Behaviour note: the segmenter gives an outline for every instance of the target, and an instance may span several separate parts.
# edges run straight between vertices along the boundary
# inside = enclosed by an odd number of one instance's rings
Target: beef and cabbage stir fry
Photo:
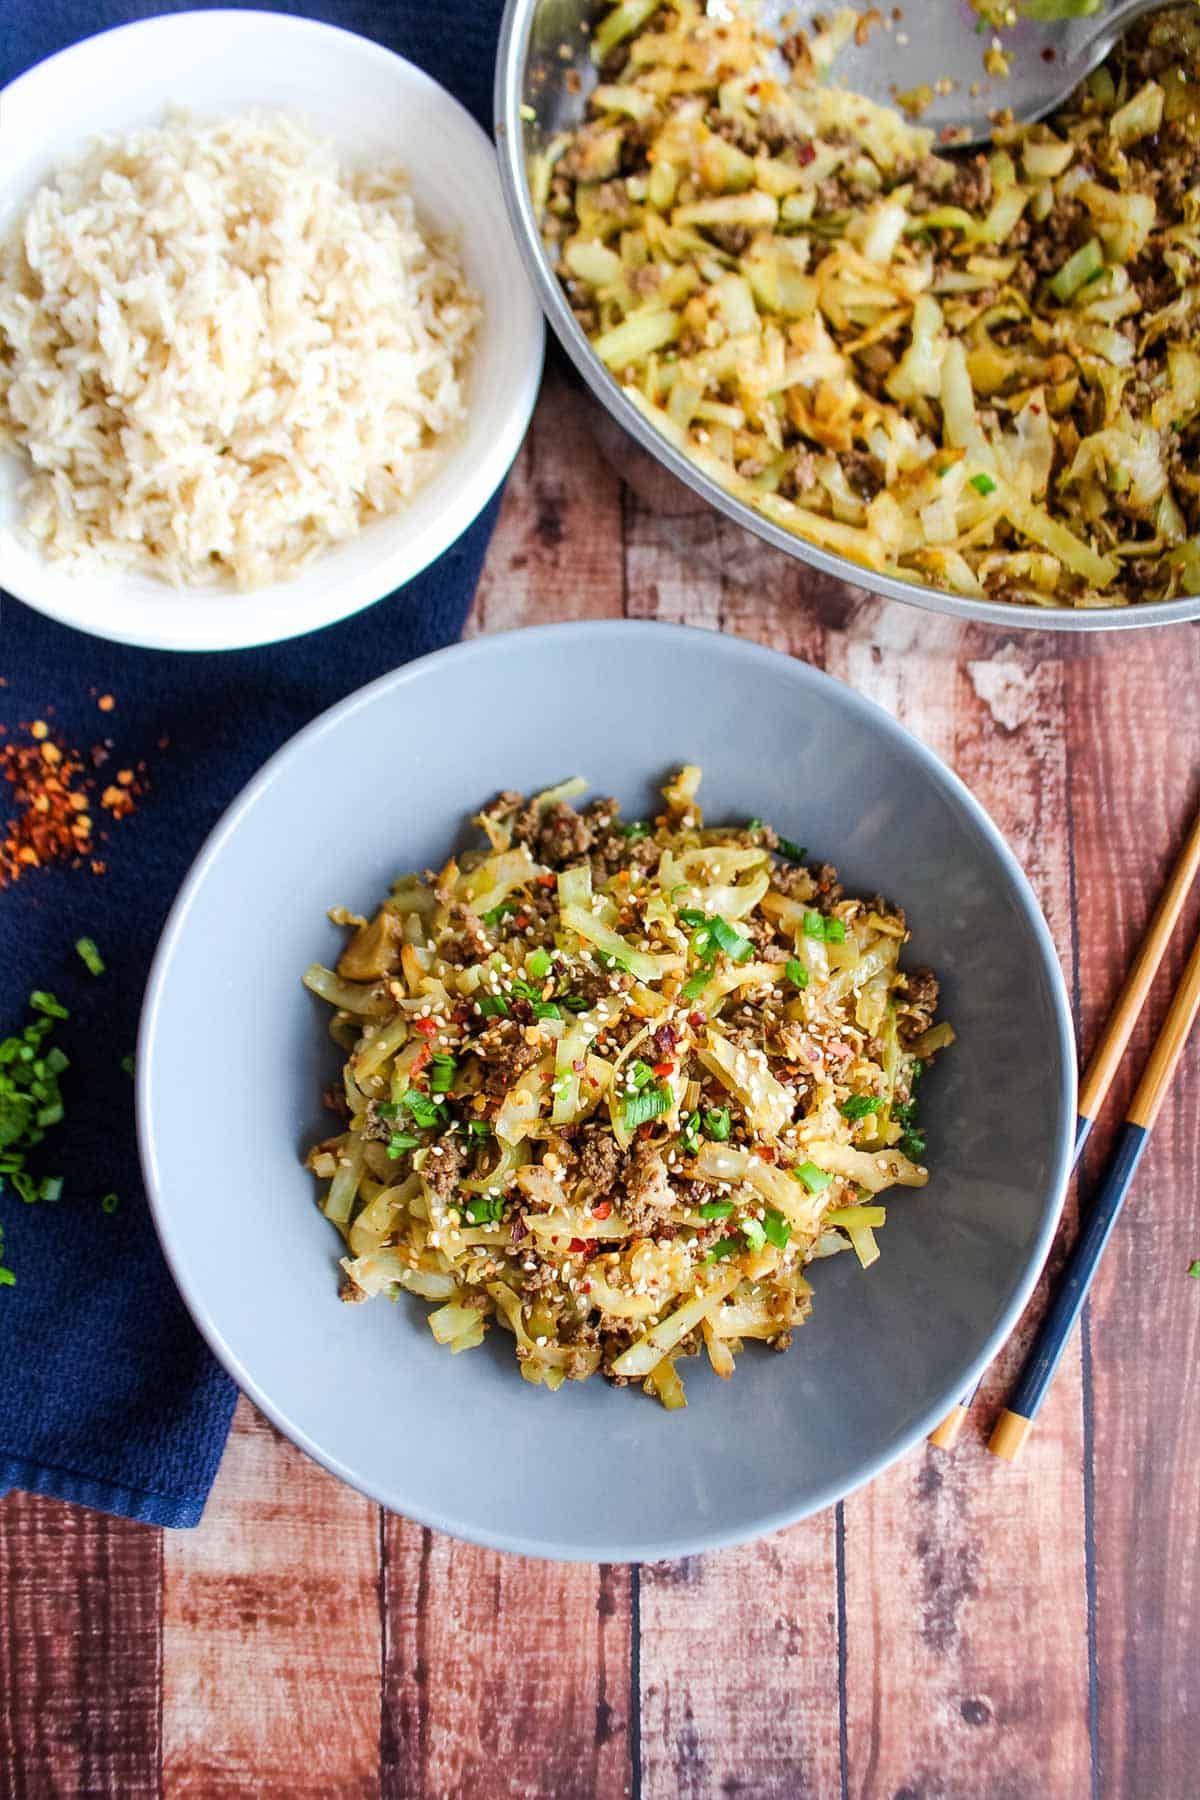
[[[1047,606],[1107,607],[1200,592],[1200,16],[1192,5],[1143,19],[1054,118],[1032,126],[998,125],[990,155],[940,154],[920,123],[838,86],[835,55],[860,16],[845,9],[820,31],[777,41],[762,29],[750,2],[706,10],[695,0],[630,0],[600,15],[592,40],[600,76],[579,129],[556,137],[535,160],[532,182],[547,245],[580,325],[634,406],[711,479],[782,528],[877,571],[971,596]]]
[[[809,866],[804,850],[757,819],[738,829],[705,828],[696,799],[700,770],[686,766],[665,788],[656,820],[624,822],[611,799],[573,809],[581,779],[527,801],[508,791],[477,817],[487,845],[428,873],[401,878],[372,920],[334,913],[353,932],[335,970],[311,967],[306,985],[335,1008],[332,1031],[346,1057],[341,1084],[327,1095],[340,1127],[307,1158],[324,1187],[322,1209],[345,1239],[343,1299],[412,1293],[434,1303],[433,1335],[454,1352],[480,1344],[490,1321],[511,1332],[522,1376],[550,1387],[600,1371],[618,1384],[642,1383],[670,1408],[684,1404],[677,1359],[703,1351],[722,1377],[748,1338],[784,1349],[809,1310],[808,1263],[851,1246],[865,1268],[876,1259],[886,1189],[926,1184],[918,1082],[954,1032],[935,1018],[939,988],[933,974],[900,968],[906,920],[882,899],[846,896],[831,866]]]

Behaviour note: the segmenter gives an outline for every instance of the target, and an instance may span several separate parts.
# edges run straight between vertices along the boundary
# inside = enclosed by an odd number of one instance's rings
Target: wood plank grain
[[[1200,1189],[1200,1042],[1192,1041],[1090,1296],[1086,1329],[1090,1380],[1091,1515],[1095,1546],[1094,1645],[1097,1698],[1098,1792],[1181,1800],[1196,1793],[1195,1742],[1200,1723],[1200,1584],[1195,1525],[1200,1513],[1200,1285],[1186,1276],[1200,1251],[1195,1195]],[[1080,895],[1083,1041],[1092,1043],[1200,798],[1196,732],[1200,675],[1200,640],[1192,628],[1132,640],[1071,662],[1068,669],[1076,878]],[[1200,920],[1195,899],[1184,917],[1111,1099],[1107,1124],[1120,1117]],[[1084,1179],[1094,1183],[1103,1165],[1109,1132],[1097,1136]]]
[[[465,636],[535,623],[621,615],[623,577],[620,481],[601,451],[595,431],[598,406],[552,352],[532,426],[513,468]]]
[[[384,1588],[387,1623],[382,1739],[383,1791],[386,1796],[435,1796],[442,1800],[609,1800],[632,1789],[630,1737],[630,1571],[624,1568],[544,1563],[474,1548],[391,1516],[385,1522]]]
[[[845,1503],[847,1658],[848,1792],[867,1800],[875,1796],[1040,1795],[1071,1800],[1088,1791],[1090,1776],[1082,1431],[1078,1350],[1062,1370],[1052,1404],[1022,1465],[1011,1469],[986,1456],[976,1425],[951,1458],[925,1447]],[[1031,876],[1065,960],[1072,945],[1063,669],[1053,642],[1033,645],[873,602],[859,612],[830,663],[897,714],[956,767],[990,811]],[[990,1394],[1005,1382],[1019,1352],[1013,1346],[990,1381]]]
[[[706,1800],[735,1795],[741,1800],[826,1800],[840,1789],[838,1632],[834,1516],[829,1512],[763,1541],[705,1556],[643,1567],[640,1594],[641,1792],[646,1800]]]
[[[831,1511],[763,1542],[641,1569],[639,1586],[641,1791],[646,1800],[707,1800],[707,1796],[736,1795],[755,1800],[794,1800],[837,1793],[841,1779],[836,1524]],[[639,466],[625,504],[629,609],[631,616],[719,627],[819,663],[824,651],[823,611],[796,594],[795,565],[729,525],[672,480]]]
[[[162,1751],[164,1795],[183,1796],[372,1796],[378,1793],[382,1628],[379,1601],[379,1508],[301,1455],[242,1398],[216,1484],[200,1528],[165,1539],[162,1638]]]
[[[15,1492],[0,1502],[0,1794],[15,1800],[92,1795],[132,1797],[158,1793],[158,1758],[160,1533],[146,1526]]]

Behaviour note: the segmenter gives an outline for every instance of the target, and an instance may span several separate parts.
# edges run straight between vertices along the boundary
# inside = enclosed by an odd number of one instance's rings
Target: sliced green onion
[[[680,922],[691,929],[701,927],[706,924],[706,915],[700,910],[693,908],[685,908],[680,910],[677,916]]]
[[[393,1133],[387,1145],[387,1154],[390,1159],[395,1160],[408,1151],[419,1147],[421,1142],[420,1138],[411,1133],[403,1132]]]
[[[759,830],[763,828],[764,822],[760,817],[753,817],[747,821],[746,829],[749,831]]]
[[[815,940],[831,943],[843,943],[846,938],[846,928],[843,920],[814,911],[806,911],[803,923],[804,935]]]
[[[70,1017],[68,1009],[61,1005],[53,994],[43,990],[35,990],[30,994],[29,1003],[31,1008],[49,1018],[64,1020]]]
[[[851,1095],[839,1105],[839,1113],[848,1120],[859,1120],[884,1109],[886,1102],[882,1097],[864,1095]]]
[[[457,1072],[457,1063],[454,1057],[446,1053],[435,1053],[432,1059],[429,1085],[432,1093],[443,1094],[450,1092]]]
[[[635,1059],[630,1068],[629,1075],[635,1087],[640,1090],[649,1084],[653,1079],[653,1069],[641,1059]]]
[[[636,820],[628,823],[615,822],[615,829],[628,840],[634,841],[648,837],[650,833],[650,827],[645,821]]]
[[[807,848],[799,845],[791,839],[781,836],[778,840],[777,848],[779,853],[787,859],[800,863],[804,862],[807,856]]]
[[[757,1253],[762,1249],[766,1239],[766,1233],[764,1224],[755,1218],[748,1218],[742,1221],[741,1230],[751,1250]]]
[[[686,1155],[695,1155],[700,1147],[700,1117],[698,1111],[694,1111],[681,1123],[680,1138],[680,1145]]]
[[[741,1241],[734,1236],[720,1241],[708,1251],[703,1259],[704,1263],[711,1263],[741,1253],[743,1246]]]
[[[910,1131],[905,1132],[901,1137],[898,1143],[898,1147],[905,1156],[914,1161],[923,1157],[926,1151],[926,1137],[923,1131]]]
[[[491,1134],[491,1126],[486,1120],[471,1120],[467,1127],[469,1136],[479,1140],[486,1140]]]
[[[794,1166],[791,1171],[792,1176],[798,1180],[813,1194],[824,1191],[831,1183],[833,1179],[832,1175],[821,1169],[810,1160],[806,1160],[803,1164]]]
[[[684,985],[680,992],[681,999],[687,1002],[697,999],[708,984],[711,977],[711,969],[703,967],[692,975]]]
[[[997,485],[994,479],[985,472],[980,472],[970,478],[969,485],[980,495],[985,497],[995,492]]]
[[[60,1176],[44,1177],[39,1184],[38,1193],[39,1199],[46,1202],[56,1202],[60,1200],[64,1186],[64,1179]]]
[[[501,1219],[504,1208],[504,1196],[490,1196],[483,1195],[470,1197],[467,1202],[464,1210],[466,1219],[472,1224],[495,1223]]]
[[[410,1114],[415,1124],[419,1129],[428,1130],[445,1123],[448,1118],[448,1109],[443,1101],[434,1101],[414,1088],[408,1088],[401,1097],[400,1103]]]
[[[734,1210],[733,1202],[726,1200],[717,1200],[702,1204],[697,1210],[700,1217],[706,1220],[718,1219],[728,1217]]]
[[[587,1010],[588,1002],[583,996],[577,995],[559,996],[559,1004],[572,1013],[580,1013]]]
[[[481,922],[487,927],[495,927],[506,917],[517,913],[520,909],[519,903],[511,899],[505,899],[496,906],[481,915]]]
[[[115,1192],[107,1192],[101,1199],[101,1208],[107,1214],[111,1215],[117,1210],[120,1204],[119,1195]]]
[[[506,998],[502,995],[494,994],[485,994],[480,996],[477,1002],[481,1014],[485,1017],[508,1017],[511,1012]]]
[[[534,1016],[538,1020],[551,1019],[561,1019],[561,1013],[557,1004],[551,1002],[539,1000],[529,1002]]]
[[[91,937],[84,936],[76,940],[74,948],[91,974],[98,977],[105,972],[106,966],[95,942]]]
[[[726,1107],[717,1109],[706,1109],[704,1116],[704,1129],[709,1136],[718,1141],[728,1140],[731,1132],[731,1116],[730,1109]]]
[[[785,966],[785,973],[788,979],[799,989],[806,989],[809,983],[809,973],[803,964],[796,958],[789,958]]]
[[[671,1091],[662,1085],[654,1087],[645,1088],[625,1099],[622,1110],[622,1122],[626,1131],[631,1132],[656,1117],[668,1111],[672,1103]]]
[[[532,953],[527,960],[527,967],[530,974],[535,980],[544,980],[551,970],[552,966],[552,959],[549,953],[543,948],[539,948]]]
[[[790,1238],[792,1227],[790,1222],[782,1213],[769,1208],[764,1217],[763,1226],[766,1238],[776,1247],[781,1249],[785,1248]]]
[[[714,917],[710,922],[710,930],[715,943],[737,963],[746,960],[753,952],[753,942],[737,931],[722,917]]]

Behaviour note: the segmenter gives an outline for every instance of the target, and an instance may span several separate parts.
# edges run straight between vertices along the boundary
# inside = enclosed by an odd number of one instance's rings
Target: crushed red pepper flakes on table
[[[107,785],[97,794],[98,783],[88,768],[99,769],[109,758],[112,743],[94,745],[88,753],[68,745],[56,737],[44,717],[18,727],[21,736],[6,737],[0,725],[0,772],[12,790],[10,805],[16,807],[0,834],[0,890],[34,869],[62,863],[87,868],[95,875],[104,873],[105,861],[92,855],[96,845],[96,804],[118,821],[131,816],[146,788],[144,763],[118,771],[117,783]]]

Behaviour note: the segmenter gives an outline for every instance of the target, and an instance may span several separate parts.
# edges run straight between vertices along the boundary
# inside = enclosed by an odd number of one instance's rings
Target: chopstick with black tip
[[[1184,905],[1200,868],[1200,816],[1198,812],[1159,900],[1081,1082],[1072,1168],[1078,1165],[1093,1123],[1103,1106]],[[929,1442],[947,1451],[954,1445],[982,1383],[982,1376],[973,1391],[954,1407],[929,1437]]]
[[[1087,1214],[1051,1305],[1041,1325],[1008,1407],[1001,1413],[988,1443],[988,1450],[1007,1461],[1015,1461],[1024,1447],[1087,1295],[1112,1230],[1129,1189],[1200,1008],[1200,938],[1198,934],[1180,983],[1132,1100],[1101,1188]]]

